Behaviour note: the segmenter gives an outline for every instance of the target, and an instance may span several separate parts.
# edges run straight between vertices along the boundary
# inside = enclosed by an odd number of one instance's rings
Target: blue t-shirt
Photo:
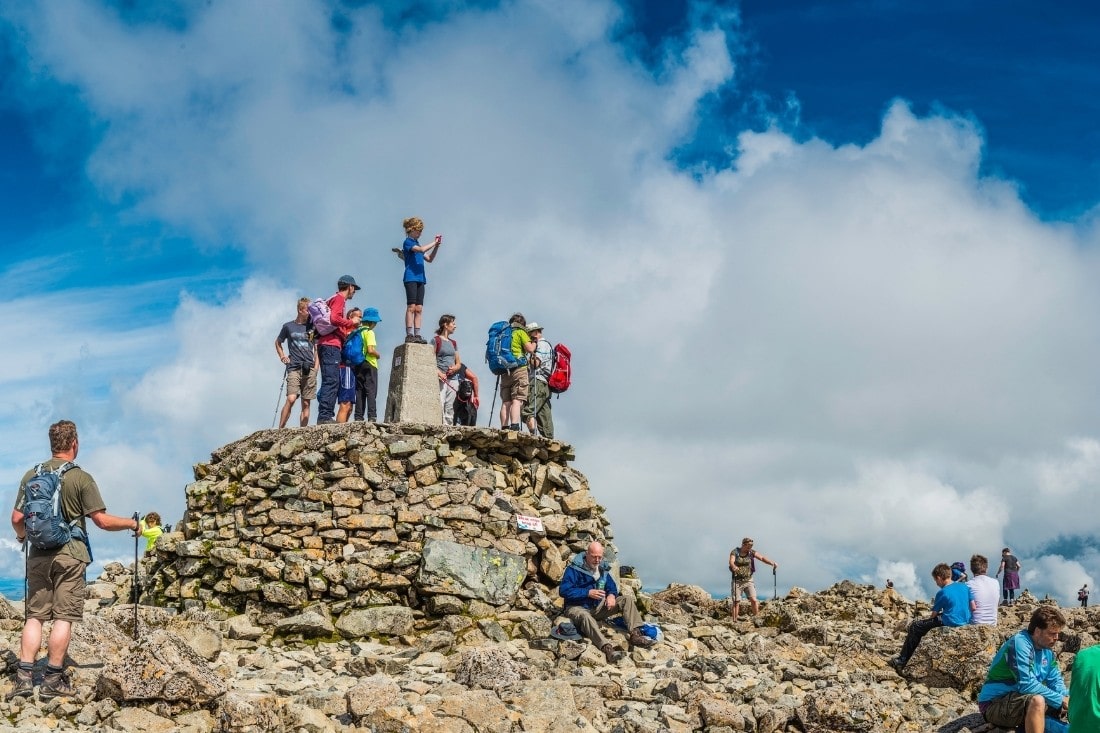
[[[940,589],[935,598],[932,611],[941,611],[940,619],[945,626],[963,626],[969,624],[971,617],[971,612],[969,606],[970,595],[968,586],[963,583],[952,582]]]
[[[418,241],[411,238],[406,238],[403,244],[403,252],[405,263],[403,282],[415,282],[426,283],[426,279],[424,263],[424,253],[420,251],[413,251],[413,247],[418,246]]]

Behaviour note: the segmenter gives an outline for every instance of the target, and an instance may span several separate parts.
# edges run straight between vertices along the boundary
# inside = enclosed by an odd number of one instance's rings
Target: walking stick
[[[285,387],[287,375],[289,371],[289,365],[287,365],[284,370],[281,382],[273,417],[272,428],[274,428],[277,422],[282,401],[282,395]]]
[[[773,601],[777,599],[777,570],[773,565]]]
[[[28,620],[29,597],[29,564],[28,541],[25,536],[22,545],[22,550],[24,554],[25,560],[24,593],[24,599],[25,622]]]
[[[134,629],[133,633],[135,642],[138,638],[138,540],[140,535],[140,531],[135,531],[134,538],[134,570],[132,582],[132,589],[134,612]],[[139,517],[136,511],[133,516],[136,526],[140,529]]]
[[[495,400],[499,389],[500,375],[497,375],[496,382],[494,389],[493,398],[491,402],[489,424],[488,422],[488,427],[491,427],[492,422],[495,410]]]

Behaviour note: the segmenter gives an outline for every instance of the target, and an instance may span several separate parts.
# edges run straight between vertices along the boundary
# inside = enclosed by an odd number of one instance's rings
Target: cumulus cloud
[[[401,341],[401,272],[388,248],[401,242],[400,219],[418,213],[446,242],[429,273],[426,324],[442,311],[458,314],[460,350],[476,367],[486,325],[520,308],[574,350],[576,381],[555,406],[555,421],[618,530],[614,541],[651,586],[686,580],[723,592],[728,551],[745,534],[780,565],[776,585],[820,588],[842,577],[886,581],[911,597],[931,595],[930,567],[1013,544],[1023,559],[1063,533],[1093,534],[1087,514],[1100,435],[1092,388],[1100,353],[1089,314],[1097,312],[1095,229],[1042,222],[1023,205],[1012,182],[980,175],[984,138],[977,123],[947,111],[919,117],[900,99],[887,107],[878,136],[864,145],[832,144],[781,128],[729,132],[738,147],[702,171],[677,168],[673,150],[690,139],[709,95],[735,85],[736,18],[715,13],[670,43],[657,65],[645,64],[625,40],[629,18],[612,2],[565,4],[530,1],[494,7],[425,6],[432,22],[399,22],[385,5],[343,11],[338,23],[323,3],[188,5],[186,23],[126,17],[92,2],[26,7],[15,17],[35,79],[76,96],[103,133],[86,167],[99,196],[190,235],[207,248],[240,247],[254,272],[236,291],[212,300],[184,295],[162,342],[174,346],[162,360],[133,359],[134,378],[119,383],[97,375],[127,431],[103,436],[101,471],[130,499],[143,497],[124,465],[150,471],[157,498],[177,510],[189,467],[220,444],[270,424],[279,384],[271,342],[299,294],[326,295],[345,271],[367,286],[356,303],[382,309],[381,348]],[[1062,593],[1073,573],[1096,575],[1100,565],[1090,554],[1036,575],[1033,591]],[[145,333],[121,330],[133,350]],[[42,402],[59,392],[36,382]]]

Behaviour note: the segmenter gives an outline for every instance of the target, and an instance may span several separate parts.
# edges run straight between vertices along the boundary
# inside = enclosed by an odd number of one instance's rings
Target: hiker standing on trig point
[[[400,250],[395,250],[405,263],[403,277],[407,306],[405,318],[406,335],[405,343],[428,343],[421,335],[422,317],[426,283],[426,275],[424,265],[433,261],[442,242],[442,235],[437,234],[431,244],[421,245],[419,240],[424,228],[424,222],[418,217],[409,217],[402,222],[407,236]]]
[[[76,425],[67,419],[50,426],[48,433],[52,457],[26,473],[22,478],[11,520],[18,541],[27,543],[27,595],[25,599],[26,617],[22,633],[14,687],[7,698],[33,695],[35,661],[40,647],[44,621],[53,620],[48,642],[47,661],[39,693],[42,699],[72,695],[73,687],[63,667],[72,632],[72,624],[82,620],[86,587],[85,570],[92,558],[85,527],[85,517],[90,517],[96,526],[107,531],[139,531],[137,518],[113,516],[105,512],[105,505],[94,479],[74,463],[79,450]],[[60,492],[61,517],[57,517],[52,510],[54,490]]]
[[[738,620],[740,596],[744,593],[752,605],[752,616],[758,615],[759,606],[753,577],[755,570],[755,560],[759,561],[772,566],[774,576],[777,569],[778,564],[753,549],[754,541],[746,536],[742,541],[741,546],[730,551],[729,566],[732,575],[731,586],[731,615],[733,622]]]

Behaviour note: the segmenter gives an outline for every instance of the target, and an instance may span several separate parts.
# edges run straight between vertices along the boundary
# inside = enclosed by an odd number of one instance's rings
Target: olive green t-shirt
[[[66,471],[63,475],[61,485],[61,506],[63,515],[67,521],[77,520],[76,524],[86,532],[87,528],[85,518],[88,514],[106,509],[98,487],[91,475],[84,471],[78,465]],[[74,539],[61,548],[54,550],[41,550],[30,546],[29,552],[31,557],[62,552],[86,563],[90,563],[91,559],[88,547],[83,541]],[[21,511],[25,500],[24,485],[35,475],[34,468],[25,473],[21,480],[14,509]],[[42,463],[45,470],[55,470],[66,462],[60,459],[52,458]]]

